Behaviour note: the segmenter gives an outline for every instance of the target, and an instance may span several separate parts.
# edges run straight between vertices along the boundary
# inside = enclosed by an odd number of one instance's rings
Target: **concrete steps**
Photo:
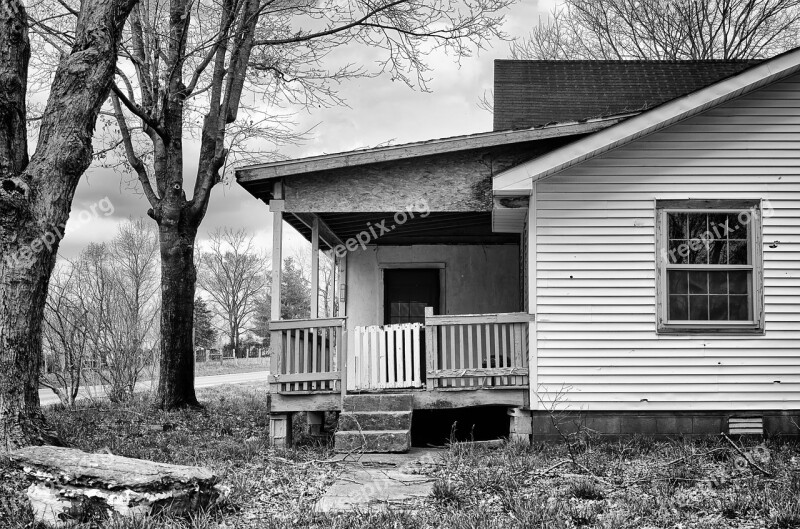
[[[396,453],[407,452],[411,446],[410,432],[413,412],[413,396],[409,394],[383,394],[379,395],[349,395],[344,398],[342,411],[339,416],[338,429],[335,435],[335,450],[339,452]]]

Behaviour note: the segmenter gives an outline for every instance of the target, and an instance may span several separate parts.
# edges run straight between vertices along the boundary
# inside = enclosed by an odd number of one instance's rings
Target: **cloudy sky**
[[[451,57],[442,54],[430,56],[431,74],[430,93],[414,91],[401,83],[392,82],[388,77],[353,80],[342,85],[340,92],[350,106],[314,110],[296,115],[299,130],[313,129],[311,138],[301,145],[286,148],[282,153],[292,158],[344,151],[375,145],[389,141],[403,143],[492,130],[491,114],[478,106],[481,96],[491,90],[494,59],[508,57],[508,43],[496,42],[493,47],[461,61],[460,68]],[[93,168],[87,172],[78,188],[60,254],[69,258],[76,256],[89,242],[110,240],[118,224],[126,219],[145,216],[148,206],[145,198],[131,189],[130,177],[107,169]],[[245,228],[255,235],[260,246],[265,249],[270,246],[272,225],[267,207],[233,183],[215,186],[207,214],[199,233],[201,241],[217,227]],[[551,9],[554,0],[521,0],[507,13],[505,31],[511,36],[525,36],[536,22]],[[197,149],[186,143],[187,148],[186,179],[193,182]],[[106,209],[94,208],[98,215],[89,215],[92,205],[107,197],[113,207],[113,214],[105,215]],[[293,246],[302,244],[291,228],[285,227],[286,235]]]

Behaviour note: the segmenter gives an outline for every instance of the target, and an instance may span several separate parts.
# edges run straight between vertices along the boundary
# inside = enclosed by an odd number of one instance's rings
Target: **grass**
[[[434,482],[433,492],[411,512],[355,512],[332,516],[315,514],[312,506],[341,471],[340,465],[327,462],[331,455],[328,443],[308,437],[306,444],[288,452],[276,452],[268,447],[268,396],[262,388],[234,385],[203,390],[198,394],[206,406],[204,410],[169,413],[152,411],[146,394],[124,407],[99,402],[74,411],[55,408],[47,411],[49,420],[68,443],[88,451],[109,450],[116,454],[182,464],[203,465],[216,471],[233,493],[217,507],[190,519],[152,518],[123,522],[104,521],[82,526],[114,529],[309,528],[530,528],[752,528],[779,529],[800,528],[800,452],[793,442],[768,441],[764,452],[753,443],[741,445],[769,475],[765,475],[741,459],[728,443],[718,439],[684,440],[661,440],[639,437],[613,442],[590,441],[574,461],[562,444],[540,444],[528,448],[510,444],[494,450],[456,442],[438,460],[421,468]],[[28,482],[25,475],[0,460],[0,527],[14,529],[34,526],[24,495]]]

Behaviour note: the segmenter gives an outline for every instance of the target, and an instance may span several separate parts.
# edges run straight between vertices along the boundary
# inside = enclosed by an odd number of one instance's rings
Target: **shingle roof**
[[[538,61],[496,60],[494,76],[494,131],[524,128],[555,122],[586,119],[645,110],[694,91],[731,76],[759,62],[754,60],[656,61]]]

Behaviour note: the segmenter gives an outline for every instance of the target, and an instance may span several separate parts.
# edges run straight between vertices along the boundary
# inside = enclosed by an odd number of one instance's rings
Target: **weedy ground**
[[[146,394],[124,406],[99,403],[73,410],[49,408],[47,417],[66,443],[79,448],[172,463],[207,466],[219,474],[232,491],[217,507],[188,519],[158,517],[129,521],[100,520],[77,527],[119,529],[304,528],[575,528],[800,528],[800,448],[790,441],[742,442],[736,449],[724,439],[660,440],[633,438],[612,442],[587,439],[569,451],[563,443],[539,444],[528,447],[510,445],[494,449],[456,442],[438,458],[418,468],[434,482],[432,495],[404,511],[347,513],[333,516],[314,514],[313,505],[343,469],[332,457],[328,443],[300,436],[300,445],[293,450],[277,452],[268,447],[269,406],[266,390],[238,385],[213,388],[198,392],[205,409],[165,413],[153,411]],[[29,479],[6,461],[0,460],[0,527],[12,529],[35,528],[24,493]]]

